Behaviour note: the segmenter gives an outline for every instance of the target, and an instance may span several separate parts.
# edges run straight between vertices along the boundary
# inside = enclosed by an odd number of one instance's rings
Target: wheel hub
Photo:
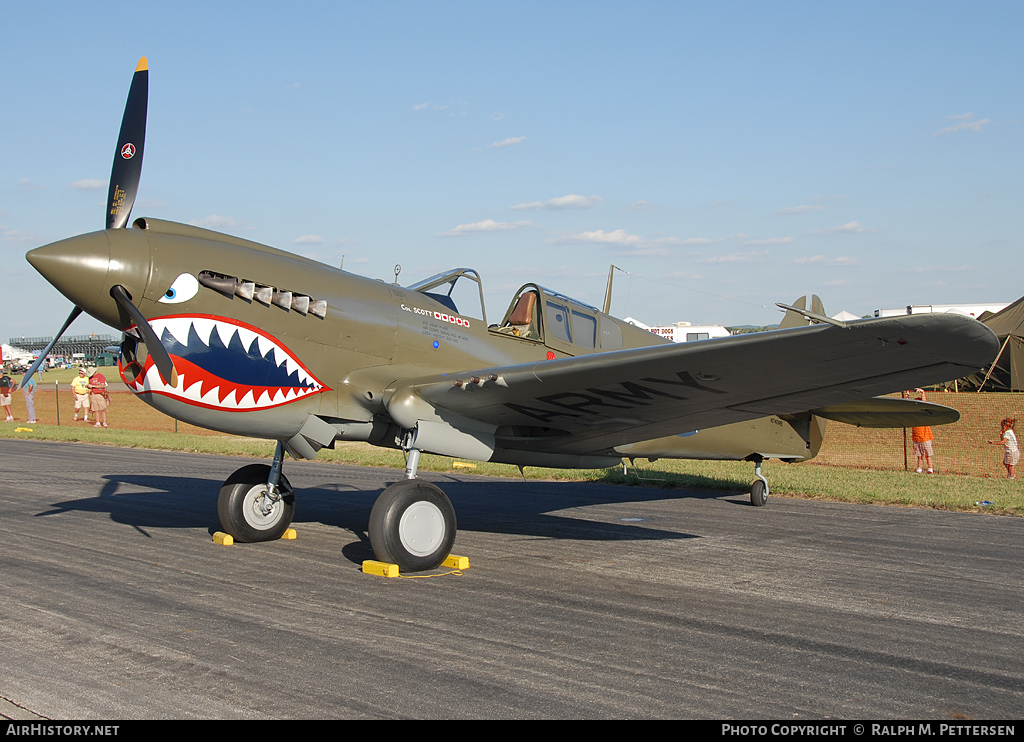
[[[244,510],[248,522],[254,529],[265,530],[274,526],[281,516],[281,509],[277,507],[278,501],[268,496],[266,485],[261,485],[250,490],[246,497],[246,506]]]
[[[441,545],[445,536],[445,527],[444,518],[440,509],[431,502],[422,500],[412,504],[402,515],[399,524],[399,537],[404,548],[410,553],[418,557],[430,555]]]

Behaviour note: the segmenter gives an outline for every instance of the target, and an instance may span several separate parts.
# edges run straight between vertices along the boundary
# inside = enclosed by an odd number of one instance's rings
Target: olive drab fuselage
[[[195,227],[139,218],[132,228],[82,235],[33,252],[32,262],[56,285],[77,287],[68,297],[95,317],[130,333],[119,363],[124,382],[147,403],[179,420],[231,434],[291,441],[313,415],[332,426],[335,440],[364,440],[387,446],[397,445],[403,427],[390,418],[384,400],[391,385],[398,380],[483,367],[508,366],[666,343],[662,338],[532,283],[515,294],[506,321],[523,293],[537,293],[533,332],[507,332],[507,322],[486,326],[482,305],[456,308],[435,299],[436,294],[365,278],[260,244]],[[679,430],[679,434],[609,450],[580,452],[613,459],[620,456],[744,458],[760,450],[784,457],[808,458],[816,454],[820,435],[810,436],[809,415],[797,421],[769,416],[716,431]],[[123,285],[169,350],[180,375],[175,386],[168,385],[157,373],[143,343],[130,339],[131,328],[108,290],[113,284]],[[547,326],[574,319],[589,333],[581,345]],[[254,285],[251,299],[235,288],[246,284]],[[303,312],[296,307],[295,297],[309,297]],[[327,431],[312,452],[329,443]],[[274,301],[287,291],[292,302]]]

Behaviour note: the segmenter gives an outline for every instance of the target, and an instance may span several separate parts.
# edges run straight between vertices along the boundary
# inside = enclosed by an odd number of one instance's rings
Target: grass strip
[[[952,475],[864,470],[818,465],[811,462],[792,464],[767,461],[763,470],[770,483],[772,496],[979,512],[1019,516],[1024,515],[1024,485],[1021,481]],[[29,425],[23,423],[6,423],[0,429],[0,437],[87,443],[111,446],[265,458],[271,458],[275,444],[271,441],[205,433],[110,429],[68,425]],[[737,494],[748,492],[753,478],[753,465],[747,462],[661,460],[624,471],[622,467],[600,470],[570,470],[527,467],[525,478],[554,481],[590,481],[610,484],[675,489],[688,489]],[[362,443],[337,443],[336,448],[320,451],[319,461],[398,469],[404,468],[405,460],[403,452]],[[519,469],[510,465],[474,462],[473,468],[454,468],[452,458],[423,454],[420,464],[421,470],[520,478]],[[32,432],[14,432],[19,425]],[[288,467],[302,466],[303,462],[289,462]]]

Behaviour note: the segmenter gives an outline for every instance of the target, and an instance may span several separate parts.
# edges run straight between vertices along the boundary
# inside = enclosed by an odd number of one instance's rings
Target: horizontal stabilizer
[[[834,421],[861,427],[876,428],[893,428],[941,425],[957,422],[960,418],[960,414],[957,410],[937,404],[922,401],[897,398],[878,397],[860,401],[842,403],[812,410],[812,414]]]

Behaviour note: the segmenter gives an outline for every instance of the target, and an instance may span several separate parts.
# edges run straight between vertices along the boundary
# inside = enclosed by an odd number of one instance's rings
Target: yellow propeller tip
[[[143,71],[148,71],[148,61],[146,57],[141,57],[138,63],[135,72]]]

